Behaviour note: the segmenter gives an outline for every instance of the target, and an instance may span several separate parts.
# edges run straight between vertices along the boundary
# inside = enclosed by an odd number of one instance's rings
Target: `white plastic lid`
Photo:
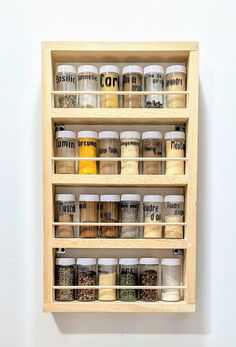
[[[172,66],[168,66],[166,69],[166,74],[171,73],[179,72],[184,73],[186,73],[186,67],[182,65],[170,65]]]
[[[79,201],[89,201],[98,202],[99,200],[99,195],[85,194],[81,194],[79,197]]]
[[[162,139],[162,133],[157,131],[145,131],[147,132],[143,132],[142,135],[142,139]]]
[[[96,131],[79,131],[77,135],[78,138],[93,138],[97,139],[98,135]]]
[[[98,134],[99,139],[110,138],[115,139],[119,139],[119,133],[115,131],[103,131],[99,132],[99,136]]]
[[[59,138],[69,138],[76,139],[76,133],[72,131],[60,131],[56,132],[56,139]]]
[[[55,201],[58,202],[58,201],[65,202],[74,202],[75,200],[75,195],[73,194],[56,194],[55,197]]]
[[[143,202],[163,202],[163,196],[161,195],[144,195],[143,200]]]
[[[118,261],[116,258],[99,258],[98,260],[98,264],[101,265],[117,265]]]
[[[143,265],[155,265],[159,264],[159,259],[157,258],[140,258],[139,263]]]
[[[100,67],[99,71],[100,75],[102,73],[115,73],[119,74],[120,72],[120,70],[118,66],[114,65],[104,65]]]
[[[121,197],[121,201],[141,201],[141,196],[138,194],[122,194]]]
[[[68,65],[66,64],[64,65],[58,65],[56,68],[56,73],[72,73],[76,74],[76,67],[72,65]]]
[[[100,201],[103,202],[120,202],[120,195],[100,195]]]
[[[98,68],[96,66],[92,65],[80,65],[78,68],[78,73],[84,73],[89,72],[91,73],[98,74]]]
[[[182,195],[166,195],[164,198],[164,202],[184,202],[184,196]]]
[[[135,131],[123,131],[125,132],[121,132],[120,135],[120,139],[140,139],[140,137],[141,137],[139,132]]]
[[[173,132],[169,132],[165,133],[165,140],[183,139],[185,139],[185,133],[180,131],[171,131]]]
[[[129,65],[124,67],[123,66],[122,73],[122,74],[133,73],[138,73],[142,74],[143,72],[143,68],[141,66],[137,65]]]
[[[179,265],[181,264],[181,260],[178,258],[164,258],[161,260],[161,264],[164,265]]]
[[[76,260],[77,265],[96,265],[96,258],[77,258],[77,262]]]
[[[120,258],[119,260],[119,264],[124,265],[138,265],[138,258]]]
[[[56,258],[56,265],[68,266],[76,264],[75,263],[75,258]]]
[[[159,73],[164,74],[164,67],[159,65],[149,65],[145,67],[144,68],[144,74],[151,73]]]

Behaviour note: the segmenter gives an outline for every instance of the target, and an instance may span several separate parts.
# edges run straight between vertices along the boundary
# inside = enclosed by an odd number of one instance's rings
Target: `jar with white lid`
[[[120,71],[118,66],[114,65],[102,65],[99,70],[100,86],[100,90],[104,92],[108,91],[109,92],[119,91],[120,79]],[[101,108],[118,108],[119,106],[119,96],[114,94],[103,94],[100,99],[101,101]]]
[[[58,286],[74,286],[75,284],[75,259],[73,258],[56,258],[55,275],[55,285]],[[71,301],[75,300],[75,290],[73,289],[56,289],[55,292],[55,300],[58,301]]]
[[[79,131],[77,136],[78,138],[78,157],[83,158],[83,157],[92,158],[96,158],[97,154],[97,139],[98,135],[96,131]],[[79,160],[78,169],[78,173],[81,174],[97,174],[97,164],[95,160],[91,160],[82,161],[84,160]]]
[[[98,195],[86,194],[81,194],[79,197],[80,222],[85,223],[98,223],[99,207],[99,197]],[[98,237],[98,226],[91,226],[88,225],[84,226],[80,226],[80,237],[83,238],[94,238]]]
[[[165,133],[165,139],[166,157],[169,158],[184,158],[185,154],[185,133],[180,131],[171,131],[173,132],[169,132]],[[166,175],[183,175],[185,171],[185,165],[184,161],[169,160],[171,161],[166,160]]]
[[[77,90],[80,91],[97,91],[98,79],[98,69],[96,66],[92,65],[82,65],[78,67],[77,84]],[[78,98],[78,107],[85,108],[96,108],[97,106],[97,95],[85,94],[80,94]]]
[[[182,279],[181,260],[178,258],[163,258],[161,262],[162,284],[162,286],[181,286]],[[171,288],[167,289],[162,289],[161,294],[161,299],[164,301],[177,301],[181,300],[181,294],[180,289],[176,288]]]
[[[56,156],[59,157],[75,157],[76,153],[76,134],[72,131],[67,131],[63,130],[65,131],[60,131],[56,132],[55,151]],[[75,161],[69,160],[61,161],[56,161],[56,173],[59,174],[74,174],[75,172]]]
[[[76,67],[72,65],[58,65],[56,68],[55,83],[55,87],[56,91],[75,91],[76,89]],[[55,100],[56,108],[73,108],[77,107],[77,99],[76,95],[67,95],[61,94],[63,95],[57,95],[55,96]]]
[[[77,258],[77,270],[78,286],[95,286],[96,284],[97,279],[97,275],[96,258]],[[96,289],[78,289],[77,294],[77,300],[80,301],[95,301],[96,299]]]
[[[121,222],[124,223],[139,223],[140,221],[140,208],[141,196],[137,194],[122,194],[121,197]],[[122,226],[121,229],[121,233],[120,237],[123,238],[139,238],[140,236],[140,227],[138,226]]]
[[[168,195],[164,197],[165,220],[166,223],[183,223],[184,221],[184,196],[182,195]],[[168,225],[170,226],[165,226],[164,235],[165,238],[174,238],[178,239],[184,237],[183,226],[175,225]]]
[[[100,198],[100,222],[103,223],[119,223],[120,201],[120,195],[101,195]],[[103,238],[118,238],[119,236],[119,226],[102,226],[100,232],[100,237]]]
[[[163,92],[164,88],[164,67],[159,65],[149,65],[144,68],[144,87],[145,91]],[[162,95],[158,95],[155,94],[151,95],[146,95],[145,98],[145,107],[148,108],[162,108],[164,104],[164,96]]]
[[[186,67],[182,65],[173,65],[166,68],[166,90],[169,91],[185,91],[186,89]],[[186,104],[186,96],[184,95],[175,94],[171,94],[167,96],[167,107],[170,108],[185,108]]]
[[[120,133],[121,156],[121,158],[137,158],[139,157],[140,147],[140,133],[136,131],[125,131]],[[139,161],[135,160],[122,160],[121,163],[121,174],[124,175],[138,175],[139,173]]]
[[[123,79],[123,90],[126,91],[130,91],[135,92],[144,90],[143,89],[143,69],[141,66],[137,65],[129,65],[124,67],[123,67],[122,71]],[[141,108],[142,106],[142,97],[141,95],[133,94],[124,95],[123,100],[123,107],[126,108]]]
[[[124,286],[137,286],[138,284],[138,258],[120,258],[119,261],[119,285]],[[137,301],[138,297],[138,290],[136,289],[120,289],[119,292],[119,300],[127,302],[130,302]]]
[[[162,221],[163,207],[163,196],[161,195],[145,195],[143,198],[143,206],[144,222],[147,223],[161,223]],[[161,238],[162,236],[162,226],[156,225],[145,225],[144,228],[144,238]]]
[[[157,158],[162,157],[162,133],[157,131],[148,131],[142,133],[142,156],[145,158],[149,157],[152,158]],[[155,175],[162,174],[162,162],[160,161],[143,161],[143,174],[148,175]]]
[[[55,212],[56,216],[56,220],[57,222],[66,223],[72,223],[73,221],[76,208],[75,205],[75,195],[73,194],[56,194],[55,197],[56,208]],[[56,226],[56,237],[61,238],[70,238],[74,237],[74,227],[70,225],[60,225]]]
[[[140,285],[144,286],[157,286],[160,284],[159,281],[159,259],[157,258],[140,258],[139,262],[140,266]],[[141,289],[140,292],[140,300],[143,301],[148,301],[150,302],[159,300],[158,299],[158,289]]]
[[[102,131],[100,132],[99,133],[99,150],[98,148],[99,157],[110,158],[118,158],[120,154],[120,148],[119,133],[115,131]],[[110,161],[104,160],[106,161],[100,161],[99,164],[99,173],[102,174],[118,174],[119,172],[119,161]]]
[[[117,284],[117,264],[118,262],[116,258],[99,258],[98,261],[98,280],[99,286],[116,286]],[[101,301],[115,301],[117,297],[117,293],[116,289],[112,288],[107,288],[109,289],[99,289],[98,294],[98,299]]]

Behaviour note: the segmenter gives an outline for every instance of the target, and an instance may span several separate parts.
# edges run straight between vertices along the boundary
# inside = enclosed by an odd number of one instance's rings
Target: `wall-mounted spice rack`
[[[48,312],[195,312],[196,252],[196,197],[197,175],[197,137],[198,115],[198,44],[194,42],[163,42],[121,43],[45,42],[43,46],[43,148],[44,214],[44,310]],[[55,238],[55,228],[57,224],[54,218],[54,196],[58,189],[71,189],[72,187],[79,189],[107,189],[126,189],[130,188],[145,189],[168,189],[176,186],[185,196],[185,220],[182,224],[185,229],[184,239],[107,239]],[[54,169],[56,160],[64,158],[56,158],[54,152],[54,129],[56,124],[83,126],[100,126],[104,125],[117,126],[128,126],[186,125],[186,154],[184,158],[177,159],[185,162],[185,175],[132,175],[128,176],[116,175],[108,175],[56,174]],[[173,252],[180,249],[184,251],[183,262],[183,284],[177,287],[183,291],[182,300],[177,302],[166,302],[162,301],[150,302],[137,301],[133,302],[123,302],[119,301],[109,302],[96,301],[92,302],[81,302],[77,301],[63,302],[55,301],[55,291],[58,287],[54,284],[56,248],[62,248],[83,256],[89,252],[89,256],[94,254],[102,257],[104,251],[106,256],[119,258],[119,252],[129,257],[129,251],[139,257],[144,256],[156,256],[156,252]],[[73,64],[83,63],[98,64],[129,64],[134,62],[138,64],[184,64],[187,68],[187,87],[185,91],[178,93],[186,96],[186,108],[55,108],[54,99],[56,95],[65,94],[54,90],[54,82],[55,68],[58,63]],[[76,91],[65,93],[75,95],[89,94],[101,96],[110,92],[98,91],[92,92]],[[115,91],[112,95],[123,95],[130,94],[141,95],[154,94],[153,92],[133,92]],[[172,92],[162,91],[155,94],[168,96]],[[80,226],[84,223],[74,222],[72,226]],[[165,289],[165,286],[156,286],[156,289]],[[79,161],[78,157],[68,159]],[[164,163],[168,158],[160,158]],[[99,162],[102,158],[94,158]],[[139,223],[140,227],[146,223]],[[99,222],[95,225],[102,226]],[[136,161],[142,161],[141,157]],[[168,224],[163,222],[163,226]]]

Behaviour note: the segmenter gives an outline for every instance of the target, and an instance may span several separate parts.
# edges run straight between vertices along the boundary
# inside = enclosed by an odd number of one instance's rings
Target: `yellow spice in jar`
[[[165,226],[165,238],[183,238],[183,226],[174,226],[170,225],[172,226]],[[166,216],[165,217],[165,222],[168,223],[182,223],[183,221],[183,216],[168,215]]]
[[[162,236],[162,226],[154,225],[147,225],[149,226],[144,226],[144,238],[161,238]],[[154,221],[150,218],[152,217],[145,217],[145,223],[151,223]]]
[[[100,90],[105,92],[106,91],[119,91],[119,70],[118,66],[112,65],[103,65],[105,66],[101,66],[99,73],[100,73]],[[119,106],[119,97],[120,96],[116,95],[105,94],[101,96],[101,108],[118,108]]]
[[[111,286],[116,285],[116,273],[109,273],[105,274],[99,274],[99,286]],[[112,289],[99,289],[98,298],[99,300],[104,301],[112,301],[116,300],[116,289],[114,289],[110,288]]]
[[[95,158],[97,155],[97,133],[93,131],[80,131],[78,134],[78,156],[80,157]],[[79,174],[96,174],[97,172],[97,166],[96,161],[90,160],[92,161],[84,161],[80,160],[79,162],[78,171]]]

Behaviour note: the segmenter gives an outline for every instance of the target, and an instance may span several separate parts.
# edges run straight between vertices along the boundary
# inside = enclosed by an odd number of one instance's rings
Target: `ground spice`
[[[184,196],[180,195],[167,195],[169,196],[165,196],[164,200],[165,204],[165,222],[168,223],[182,223],[184,220]],[[183,238],[183,226],[165,226],[164,233],[164,237],[167,238]]]
[[[162,221],[163,198],[163,196],[159,195],[145,195],[143,198],[143,202],[144,222],[147,223],[157,223]],[[145,226],[144,227],[144,238],[161,238],[162,236],[162,226],[154,225],[147,225]]]
[[[100,222],[105,223],[118,223],[119,221],[119,214],[120,196],[118,195],[101,195],[100,198]],[[119,226],[102,226],[100,236],[103,238],[118,238],[119,236]]]
[[[99,71],[100,77],[100,90],[103,91],[119,91],[119,82],[120,78],[119,71],[119,67],[115,65],[103,65],[105,66],[101,66]],[[118,108],[119,106],[119,96],[117,95],[113,95],[105,94],[101,96],[101,108]]]
[[[186,89],[186,67],[182,65],[175,65],[167,67],[166,72],[166,90],[169,91],[185,91]],[[186,103],[186,99],[185,95],[181,95],[173,94],[167,96],[167,107],[170,108],[184,108]]]
[[[78,156],[81,157],[93,158],[97,156],[97,132],[93,131],[82,131],[78,132]],[[86,161],[80,160],[79,162],[79,166],[78,170],[79,174],[96,174],[97,172],[97,166],[96,161],[90,160],[92,161]]]
[[[58,286],[71,286],[75,285],[75,269],[74,265],[75,263],[75,259],[71,258],[57,258],[56,260],[55,277],[55,285]],[[75,291],[72,289],[56,289],[55,292],[55,300],[60,301],[73,301],[75,298]]]
[[[69,223],[73,222],[74,215],[75,211],[75,195],[71,194],[56,194],[55,198],[56,206],[56,217],[58,222],[69,222]],[[74,230],[73,226],[67,225],[58,225],[60,226],[56,226],[56,237],[60,238],[69,238],[74,237]]]
[[[140,133],[136,131],[124,131],[126,132],[121,132],[120,136],[121,146],[121,158],[135,158],[139,157],[140,134]],[[121,174],[124,175],[138,175],[139,171],[139,162],[134,160],[135,161],[131,160],[127,161],[123,160],[121,162]]]
[[[55,153],[57,157],[74,157],[76,153],[76,135],[74,132],[70,131],[59,131],[54,135],[56,136],[55,147]],[[71,161],[69,160],[65,161],[61,160],[63,161],[56,161],[56,173],[59,174],[74,174],[75,172],[75,161]]]
[[[161,132],[153,131],[149,131],[142,133],[142,156],[146,158],[149,157],[153,158],[162,157],[162,134]],[[160,161],[143,161],[143,174],[150,175],[162,174],[162,162]]]
[[[122,71],[123,75],[123,90],[126,91],[142,91],[143,68],[141,66],[135,65],[128,65],[130,66],[125,66]],[[124,108],[141,108],[142,104],[142,96],[138,95],[124,95],[124,99],[123,97],[124,103]]]
[[[98,259],[98,270],[99,286],[115,286],[117,282],[117,259],[113,258],[102,258]],[[98,299],[102,301],[115,301],[117,296],[116,295],[116,289],[99,289],[98,295]]]
[[[174,132],[169,132],[165,134],[166,152],[166,157],[169,158],[183,158],[185,155],[185,134],[184,132],[176,131],[172,131]],[[183,175],[184,173],[184,161],[167,161],[166,164],[166,175]]]
[[[119,136],[118,132],[112,131],[101,131],[103,132],[99,132],[99,147],[98,154],[99,152],[99,157],[112,158],[118,158],[120,154],[120,145]],[[119,172],[119,162],[117,161],[100,161],[99,164],[99,173],[102,174],[118,174]]]
[[[180,286],[181,284],[181,261],[178,257],[178,259],[170,258],[165,258],[161,260],[162,270],[162,285],[165,286]],[[171,288],[169,289],[164,289],[162,290],[162,294],[161,296],[163,301],[178,301],[181,299],[180,290],[178,289]]]
[[[99,197],[98,195],[90,195],[82,194],[84,195],[80,195],[79,199],[80,217],[80,222],[98,222]],[[80,237],[85,238],[94,238],[98,237],[98,227],[96,226],[81,226],[80,229]]]

